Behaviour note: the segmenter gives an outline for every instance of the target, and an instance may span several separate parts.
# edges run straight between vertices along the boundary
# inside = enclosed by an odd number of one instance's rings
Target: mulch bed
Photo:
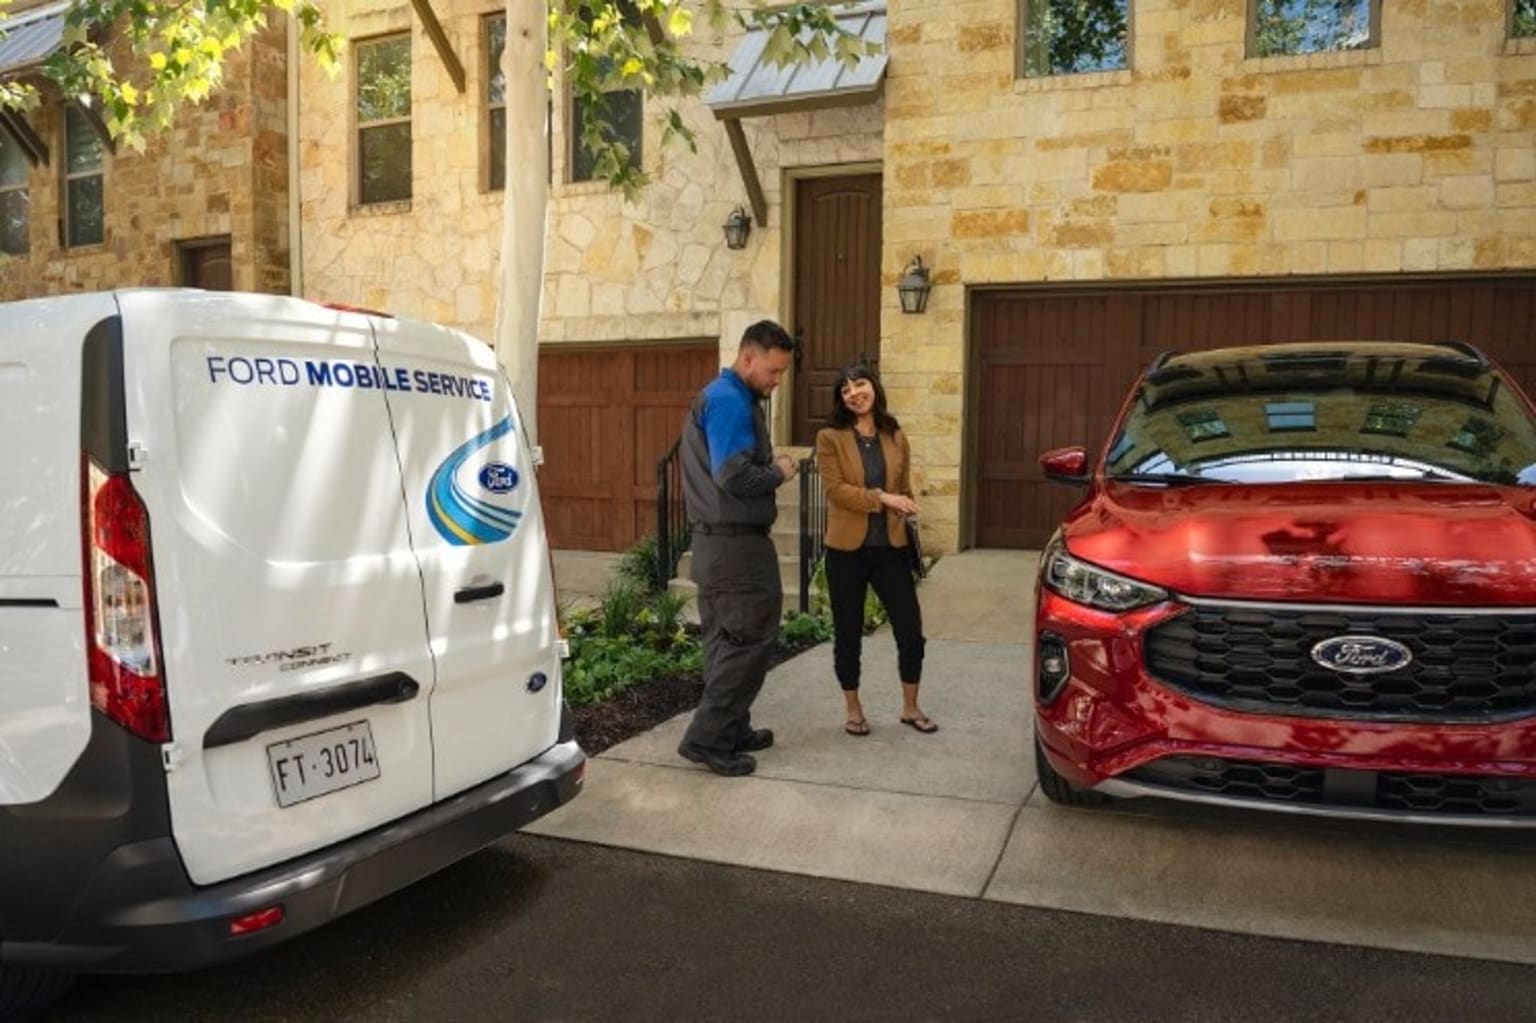
[[[702,674],[674,678],[635,683],[604,702],[572,708],[577,739],[587,755],[595,755],[697,705],[703,690]],[[771,663],[776,666],[817,644],[815,640],[790,646],[781,640]]]

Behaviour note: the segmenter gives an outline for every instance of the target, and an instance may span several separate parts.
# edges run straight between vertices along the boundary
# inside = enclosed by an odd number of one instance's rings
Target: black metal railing
[[[821,478],[814,458],[801,459],[799,467],[800,487],[800,522],[799,609],[803,614],[810,611],[814,575],[823,555],[826,518],[826,505]]]
[[[656,568],[658,589],[664,589],[675,575],[679,561],[691,543],[691,534],[684,502],[679,440],[657,464],[657,521]]]

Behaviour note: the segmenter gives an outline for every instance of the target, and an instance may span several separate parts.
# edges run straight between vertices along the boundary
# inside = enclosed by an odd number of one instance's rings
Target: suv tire
[[[39,1013],[57,1001],[73,984],[76,976],[69,973],[28,969],[0,964],[0,1023],[25,1019]]]
[[[1044,753],[1040,740],[1037,736],[1034,741],[1036,770],[1040,789],[1051,802],[1061,805],[1082,807],[1101,806],[1111,802],[1111,796],[1075,786],[1051,767]]]

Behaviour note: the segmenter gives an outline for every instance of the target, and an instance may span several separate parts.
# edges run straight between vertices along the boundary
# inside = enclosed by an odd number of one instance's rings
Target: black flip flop
[[[867,719],[860,719],[857,721],[848,720],[845,724],[845,732],[849,735],[857,737],[862,737],[870,735],[870,728]]]
[[[939,726],[930,719],[925,716],[918,718],[899,718],[900,722],[923,734],[931,734],[939,730]]]

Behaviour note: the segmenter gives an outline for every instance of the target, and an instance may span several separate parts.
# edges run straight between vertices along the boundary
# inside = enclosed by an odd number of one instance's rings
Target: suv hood
[[[1396,483],[1349,484],[1334,482],[1265,486],[1218,485],[1165,488],[1108,483],[1099,486],[1062,528],[1069,552],[1114,571],[1190,596],[1320,603],[1386,603],[1425,606],[1536,606],[1536,490],[1475,485]]]

